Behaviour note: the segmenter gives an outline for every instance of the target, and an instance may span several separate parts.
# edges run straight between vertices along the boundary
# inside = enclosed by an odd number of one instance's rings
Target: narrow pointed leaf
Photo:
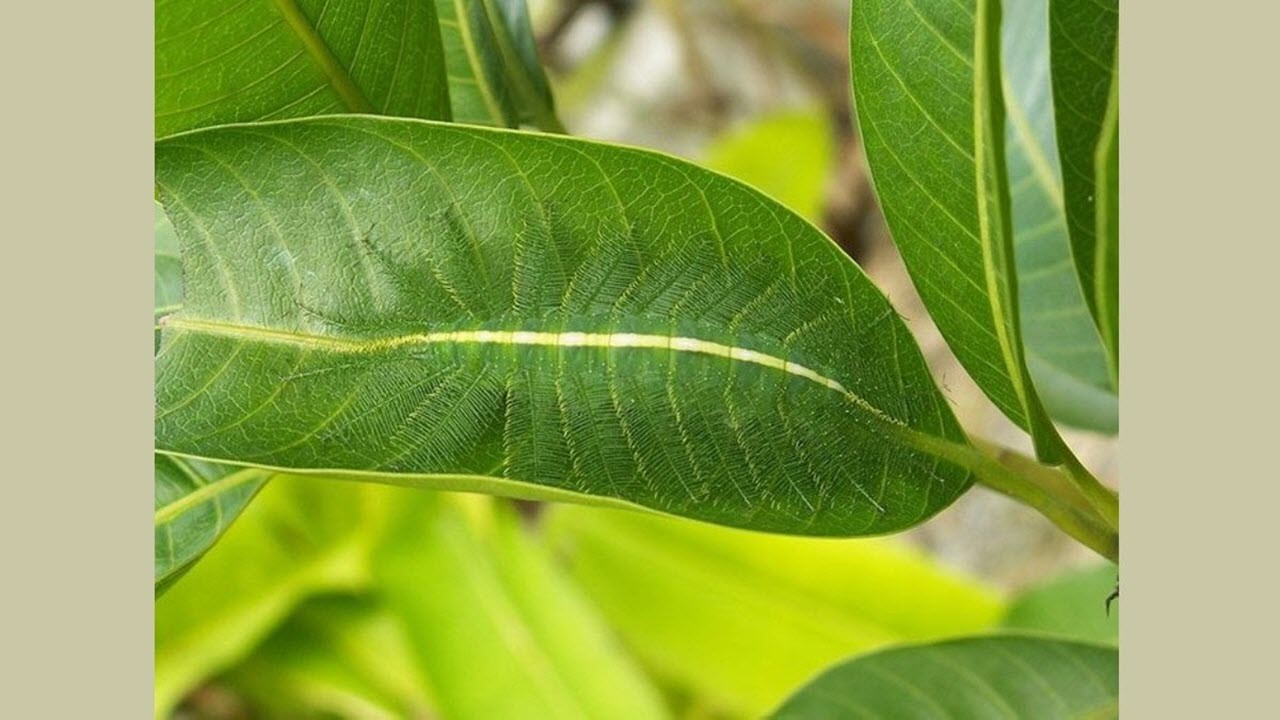
[[[461,123],[502,127],[515,127],[518,123],[517,110],[509,88],[502,80],[502,63],[496,35],[484,3],[470,0],[435,0],[447,71],[452,118]]]
[[[1099,140],[1096,159],[1097,225],[1094,284],[1092,290],[1098,310],[1099,326],[1108,350],[1113,381],[1118,385],[1119,365],[1119,196],[1119,78],[1118,65],[1113,70],[1111,92],[1102,135]]]
[[[952,2],[901,2],[897,0],[856,0],[852,3],[851,60],[856,116],[881,206],[914,283],[944,337],[970,375],[1007,417],[1030,432],[1042,460],[1060,461],[1065,449],[1035,391],[1023,358],[1005,153],[1004,114],[1000,68],[999,0],[959,0]]]
[[[846,656],[896,643],[970,634],[992,627],[1004,609],[999,594],[974,580],[953,574],[908,547],[889,539],[839,540],[768,535],[643,514],[567,505],[553,508],[544,520],[548,538],[564,559],[572,575],[617,632],[656,675],[706,708],[745,718],[761,718],[806,679]]]
[[[1110,719],[1118,717],[1118,651],[1114,648],[1052,639],[1016,636],[971,638],[895,648],[853,659],[826,671],[798,692],[771,716],[774,720],[905,718],[956,720],[991,717],[1048,720]]]
[[[166,454],[431,487],[622,504],[755,529],[822,535],[880,534],[922,522],[969,487],[969,474],[940,455],[965,463],[969,447],[901,320],[861,271],[815,228],[750,188],[666,156],[571,139],[408,120],[348,117],[207,130],[158,143],[157,183],[183,244],[188,302],[166,321],[157,367],[157,448]]]
[[[526,123],[550,131],[564,131],[555,114],[550,87],[536,54],[536,47],[524,0],[435,0],[444,45],[453,118],[462,123],[514,128]]]
[[[1104,432],[1118,431],[1118,399],[1108,371],[1105,350],[1087,305],[1075,270],[1066,223],[1064,197],[1057,149],[1049,65],[1048,0],[1022,0],[1006,3],[1002,31],[1002,62],[1007,113],[1006,134],[1020,315],[1027,367],[1050,415],[1061,423]]]
[[[555,105],[550,83],[542,66],[526,0],[484,0],[497,36],[498,44],[505,70],[506,81],[514,94],[520,121],[547,131],[565,132],[555,112]]]
[[[1062,166],[1067,217],[1074,260],[1085,297],[1100,327],[1102,322],[1096,291],[1099,173],[1096,162],[1098,145],[1103,134],[1115,65],[1119,13],[1118,0],[1051,0],[1049,9],[1052,82],[1057,130],[1057,141]]]
[[[610,634],[606,626],[552,562],[545,549],[533,543],[510,508],[492,508],[489,498],[459,497],[424,494],[425,512],[409,515],[378,558],[379,591],[400,620],[425,678],[432,689],[440,716],[460,720],[518,717],[539,718],[611,718],[634,720],[658,720],[668,716],[656,692]]]

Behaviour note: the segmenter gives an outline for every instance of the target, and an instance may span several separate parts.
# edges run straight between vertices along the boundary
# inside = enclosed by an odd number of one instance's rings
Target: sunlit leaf
[[[215,0],[171,0],[155,6],[156,90],[155,130],[157,137],[221,123],[346,112],[369,112],[448,119],[449,112],[443,53],[433,4],[371,0],[248,0],[232,3]],[[246,473],[218,464],[156,457],[155,581],[158,593],[214,543],[266,479],[266,473]],[[182,308],[183,292],[180,254],[173,228],[158,202],[155,211],[155,322]]]
[[[271,475],[263,471],[156,454],[155,459],[154,491],[155,495],[154,577],[157,594],[162,592],[215,543]],[[156,322],[182,307],[181,265],[176,235],[160,205],[155,203],[155,312]],[[155,338],[157,352],[160,344],[158,325]]]
[[[271,475],[261,470],[209,463],[196,460],[156,454],[155,459],[155,537],[154,541],[155,581],[158,592],[163,590],[217,541]]]

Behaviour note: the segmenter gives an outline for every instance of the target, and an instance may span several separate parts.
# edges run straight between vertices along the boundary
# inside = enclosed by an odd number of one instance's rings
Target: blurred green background
[[[964,635],[1004,626],[1114,643],[1119,614],[1104,615],[1101,604],[1116,582],[1116,572],[1026,508],[979,488],[923,527],[890,539],[836,540],[771,536],[634,513],[573,506],[547,506],[324,480],[275,477],[211,552],[156,602],[156,709],[158,718],[754,718],[766,714],[799,685],[836,660],[896,642]],[[539,47],[554,86],[561,119],[572,134],[670,151],[755,185],[823,228],[864,267],[907,320],[962,421],[972,433],[1025,450],[1026,441],[966,378],[924,313],[885,231],[850,123],[847,58],[848,3],[843,0],[529,0]],[[1109,481],[1116,475],[1115,438],[1067,431],[1082,461]]]

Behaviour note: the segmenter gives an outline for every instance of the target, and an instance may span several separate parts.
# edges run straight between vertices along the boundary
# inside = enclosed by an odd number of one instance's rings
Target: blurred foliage
[[[997,593],[975,581],[952,574],[898,542],[878,539],[832,540],[761,534],[651,515],[560,505],[549,512],[547,526],[550,539],[567,560],[575,578],[627,642],[655,673],[685,693],[729,717],[757,717],[778,704],[789,692],[820,669],[847,656],[902,641],[934,639],[976,632],[994,626],[1004,607]]]
[[[397,619],[371,597],[332,595],[310,599],[245,660],[230,672],[224,682],[242,692],[249,704],[263,716],[274,717],[415,718],[429,717],[433,706],[429,688],[420,679],[413,655]]]
[[[541,548],[530,542],[511,507],[485,497],[424,494],[414,502],[422,511],[407,513],[376,561],[379,589],[400,620],[426,680],[433,688],[440,717],[459,719],[567,717],[660,718],[666,715],[654,690],[612,638],[607,628]]]
[[[202,707],[199,691],[189,698],[180,717],[438,717],[452,719],[508,717],[755,717],[775,704],[800,682],[835,659],[900,641],[953,636],[993,626],[1005,605],[992,589],[939,568],[927,558],[891,541],[807,539],[751,533],[644,514],[557,505],[530,525],[512,504],[488,498],[287,477],[273,480],[209,555],[157,602],[157,712],[165,717],[183,696],[207,682],[238,699],[240,714],[220,715]]]
[[[155,694],[157,715],[165,715],[185,693],[205,679],[244,657],[262,638],[287,617],[304,598],[322,591],[353,590],[369,585],[370,576],[366,561],[371,541],[379,526],[378,489],[361,485],[280,476],[269,482],[215,547],[155,603]]]
[[[1081,640],[1113,644],[1119,644],[1119,600],[1113,601],[1109,614],[1106,607],[1106,598],[1117,588],[1118,578],[1116,565],[1105,563],[1086,568],[1070,571],[1026,590],[1013,601],[1001,623],[1004,627],[1045,633]]]
[[[829,119],[818,110],[804,111],[784,111],[767,115],[728,132],[716,139],[706,150],[703,161],[704,165],[752,185],[813,222],[821,221],[826,180],[832,169],[834,138]]]

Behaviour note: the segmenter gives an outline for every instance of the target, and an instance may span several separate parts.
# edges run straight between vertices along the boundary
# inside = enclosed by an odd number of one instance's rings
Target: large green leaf
[[[283,718],[359,718],[363,720],[388,720],[431,717],[434,704],[419,675],[412,652],[398,619],[373,600],[352,596],[320,596],[307,601],[243,662],[224,677],[230,687],[247,697],[262,717]]]
[[[718,138],[706,150],[701,164],[754,186],[812,222],[820,221],[826,183],[835,153],[833,132],[826,114],[817,109],[805,111],[794,110],[770,114],[731,131]]]
[[[550,87],[539,61],[524,0],[435,0],[445,54],[453,119],[463,123],[514,128],[525,122],[553,132],[563,130],[555,114]]]
[[[1007,172],[1000,58],[1000,13],[998,0],[954,0],[906,3],[899,0],[853,0],[851,28],[851,66],[858,125],[883,211],[912,279],[942,334],[973,379],[1008,417],[1032,434],[1040,458],[1057,462],[1068,452],[1043,408],[1028,373],[1022,348]]]
[[[358,589],[369,584],[368,552],[380,528],[381,511],[394,496],[395,489],[281,476],[274,478],[210,552],[155,602],[155,699],[157,716],[165,717],[188,690],[244,658],[301,600],[315,592]]]
[[[214,124],[348,112],[376,113],[439,119],[450,117],[439,28],[432,3],[389,0],[169,0],[155,4],[155,131],[157,138]]]
[[[917,718],[924,720],[973,720],[984,718],[1055,720],[1100,720],[1118,717],[1118,651],[1114,648],[1043,638],[1014,636],[970,638],[895,648],[851,660],[828,670],[796,693],[771,717],[775,720]]]
[[[212,129],[157,143],[157,183],[183,244],[188,298],[183,310],[167,319],[157,365],[157,448],[165,454],[433,487],[643,506],[703,520],[775,531],[827,535],[882,533],[919,523],[968,489],[970,449],[904,325],[867,277],[816,229],[749,187],[662,155],[564,138],[407,120],[347,117]]]
[[[1074,639],[1113,644],[1118,643],[1119,621],[1119,602],[1114,602],[1108,610],[1106,600],[1114,590],[1118,581],[1116,565],[1102,564],[1094,567],[1071,571],[1024,591],[1013,600],[1002,622],[1005,627],[1049,633]]]
[[[1049,9],[1052,82],[1057,128],[1057,142],[1062,165],[1066,210],[1073,255],[1085,297],[1100,326],[1103,320],[1095,292],[1096,255],[1099,205],[1097,149],[1103,135],[1117,56],[1118,0],[1051,0]]]
[[[1048,0],[1022,0],[1006,3],[1002,32],[1002,57],[1007,115],[1006,134],[1020,314],[1028,370],[1052,418],[1077,427],[1108,432],[1118,431],[1118,400],[1108,371],[1106,354],[1077,278],[1067,231],[1062,183],[1057,151],[1049,63]]]
[[[544,549],[533,543],[510,507],[492,507],[488,498],[423,494],[427,512],[410,514],[378,558],[379,587],[389,606],[400,619],[432,690],[440,716],[452,720],[503,718],[662,718],[668,716],[657,694],[609,634],[608,629],[553,563]]]
[[[554,508],[545,519],[548,538],[565,559],[573,576],[613,627],[658,676],[705,707],[739,718],[760,718],[805,679],[841,658],[894,643],[969,634],[992,627],[1004,609],[997,593],[973,580],[952,574],[902,544],[880,539],[835,540],[768,535],[649,515],[567,505]]]

